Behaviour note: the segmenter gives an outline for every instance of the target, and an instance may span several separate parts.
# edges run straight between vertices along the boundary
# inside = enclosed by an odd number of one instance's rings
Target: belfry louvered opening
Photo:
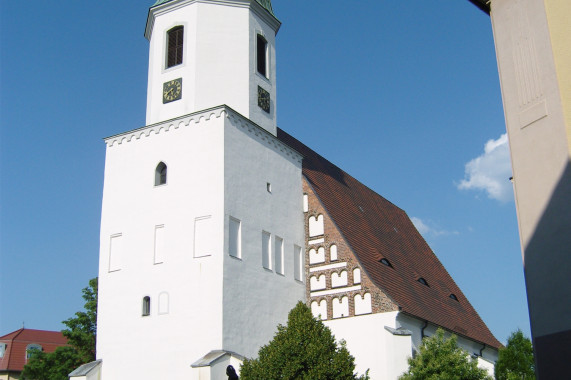
[[[184,26],[177,26],[167,31],[168,38],[167,61],[166,67],[169,68],[181,64],[183,61],[183,54]]]

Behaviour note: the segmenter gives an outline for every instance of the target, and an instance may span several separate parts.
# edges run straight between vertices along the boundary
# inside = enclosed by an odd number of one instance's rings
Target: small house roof
[[[29,344],[39,344],[44,352],[53,352],[56,348],[67,344],[67,340],[61,332],[41,330],[29,329],[23,328],[0,337],[0,343],[6,344],[4,355],[0,360],[0,371],[22,371],[26,361],[26,350]]]

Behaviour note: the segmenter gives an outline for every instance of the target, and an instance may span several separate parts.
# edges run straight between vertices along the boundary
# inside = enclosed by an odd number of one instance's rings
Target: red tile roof
[[[0,360],[0,371],[22,371],[26,361],[26,349],[29,344],[39,344],[42,348],[44,352],[53,352],[56,348],[67,344],[67,339],[59,332],[41,330],[27,329],[22,328],[6,335],[0,337],[0,342],[7,345],[4,355]]]
[[[405,212],[282,130],[278,128],[277,138],[304,155],[302,172],[325,208],[351,247],[363,270],[375,284],[398,304],[401,311],[440,326],[455,333],[496,348],[501,346],[500,342],[495,338],[417,230]],[[379,262],[383,257],[391,263],[390,267]],[[422,276],[430,286],[423,285],[418,281]],[[459,301],[449,298],[451,294],[455,295]]]

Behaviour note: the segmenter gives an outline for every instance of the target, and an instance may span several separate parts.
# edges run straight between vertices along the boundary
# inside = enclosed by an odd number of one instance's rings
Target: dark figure
[[[233,366],[232,365],[228,365],[226,371],[226,375],[228,376],[228,380],[239,380],[239,378]]]

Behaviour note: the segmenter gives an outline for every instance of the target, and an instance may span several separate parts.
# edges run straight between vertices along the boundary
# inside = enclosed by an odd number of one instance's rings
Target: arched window
[[[257,72],[267,78],[268,78],[268,74],[267,61],[268,61],[267,56],[267,46],[268,44],[266,39],[262,35],[258,34],[257,37]]]
[[[169,68],[181,64],[183,61],[183,40],[184,30],[183,26],[177,26],[167,31],[167,42],[168,46],[167,51],[167,62],[166,67]]]
[[[155,186],[166,184],[167,180],[167,165],[162,162],[160,162],[157,166],[155,172]]]
[[[145,296],[143,299],[142,306],[142,316],[149,316],[150,314],[150,298],[149,296]]]
[[[26,348],[26,360],[30,359],[34,351],[42,351],[43,349],[41,345],[37,344],[28,344]]]

